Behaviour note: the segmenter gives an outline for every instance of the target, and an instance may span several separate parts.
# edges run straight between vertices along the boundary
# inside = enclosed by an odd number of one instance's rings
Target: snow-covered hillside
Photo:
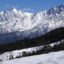
[[[44,34],[52,30],[60,27],[64,27],[64,6],[62,5],[57,7],[56,7],[49,9],[51,10],[40,11],[36,13],[26,12],[24,12],[20,10],[15,9],[15,8],[0,12],[0,42],[9,42],[14,41],[18,39],[31,38],[33,38]]]
[[[64,51],[61,51],[57,52],[51,52],[53,53],[44,54],[33,56],[21,58],[12,60],[5,61],[1,61],[0,64],[64,64]]]
[[[61,41],[55,42],[51,44],[40,46],[28,48],[17,50],[16,50],[5,52],[1,54],[0,55],[0,61],[5,61],[13,59],[22,58],[23,57],[35,55],[47,53],[54,51],[56,50],[53,50],[54,46],[57,45],[57,47],[63,43],[64,43],[64,40],[60,40],[62,41],[60,42]],[[42,53],[39,52],[39,53],[36,51],[40,51],[40,49]],[[58,52],[60,50],[56,48]],[[44,51],[48,51],[48,52],[46,52]],[[61,48],[60,46],[59,48]],[[47,50],[51,50],[49,51]],[[63,49],[62,48],[62,50],[63,50]]]

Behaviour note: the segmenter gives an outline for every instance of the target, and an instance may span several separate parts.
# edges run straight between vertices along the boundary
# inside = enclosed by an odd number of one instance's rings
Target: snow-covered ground
[[[13,58],[11,59],[15,59],[20,56],[21,58],[23,56],[23,52],[28,53],[26,54],[31,53],[33,53],[33,51],[36,52],[36,51],[41,49],[42,48],[44,47],[42,46],[37,46],[39,47],[34,47],[25,49],[17,50],[12,51],[3,53],[4,54],[0,54],[0,60],[2,61],[6,60],[10,60],[11,55]]]
[[[57,52],[53,52],[51,53],[38,55],[32,56],[21,58],[11,60],[5,61],[1,61],[0,64],[64,64],[64,51],[61,51]]]
[[[38,51],[44,48],[46,45],[44,45],[42,46],[33,47],[24,49],[9,51],[10,52],[5,52],[1,54],[0,55],[0,61],[11,60],[9,59],[15,59],[21,57],[19,58],[23,57],[25,56],[23,56],[25,51],[26,54],[30,54],[29,53],[31,54],[35,52],[36,54],[37,52]],[[60,41],[56,42],[55,42],[51,44],[49,44],[51,47],[52,49],[54,46],[55,45],[59,45],[60,43]],[[64,40],[61,40],[62,43]],[[44,51],[43,50],[43,52],[44,52]],[[12,55],[12,58],[11,57]]]

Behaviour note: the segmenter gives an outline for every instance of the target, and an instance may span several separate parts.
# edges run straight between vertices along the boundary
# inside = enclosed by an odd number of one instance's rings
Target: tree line
[[[26,48],[38,46],[43,45],[47,45],[51,43],[59,41],[63,39],[64,39],[64,27],[60,27],[62,28],[58,28],[47,33],[46,34],[36,38],[32,39],[27,39],[29,38],[22,40],[18,40],[15,42],[9,43],[4,45],[0,45],[0,54],[5,52],[8,51],[17,50]]]

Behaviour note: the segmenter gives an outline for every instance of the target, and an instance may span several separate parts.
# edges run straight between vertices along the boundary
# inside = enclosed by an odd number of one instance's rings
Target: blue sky
[[[32,9],[30,10],[36,11],[48,9],[52,7],[57,6],[63,4],[64,4],[64,0],[0,0],[0,11],[5,10],[9,8],[10,8],[14,7],[18,9],[28,10]]]

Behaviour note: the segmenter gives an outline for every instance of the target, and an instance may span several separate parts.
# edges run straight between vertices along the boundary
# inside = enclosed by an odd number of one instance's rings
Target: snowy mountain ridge
[[[52,8],[48,10],[42,11],[40,11],[36,13],[24,12],[20,10],[18,10],[14,8],[6,11],[0,12],[0,38],[1,42],[7,42],[7,39],[9,43],[10,39],[12,41],[18,39],[27,38],[31,38],[42,35],[52,30],[60,27],[64,27],[64,6],[62,5],[60,5],[60,6]],[[12,36],[11,34],[12,32]]]

